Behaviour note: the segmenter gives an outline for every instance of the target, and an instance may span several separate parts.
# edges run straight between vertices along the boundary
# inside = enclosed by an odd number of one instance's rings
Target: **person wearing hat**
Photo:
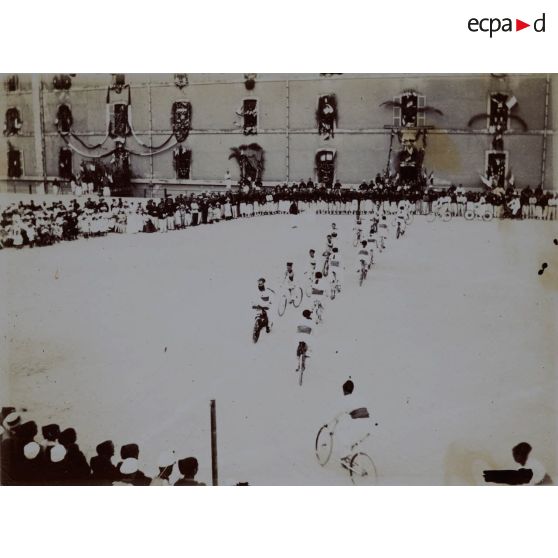
[[[23,448],[24,459],[22,461],[21,480],[21,484],[35,486],[43,484],[45,479],[44,462],[44,454],[40,445],[34,441],[29,441]]]
[[[21,476],[22,466],[24,459],[23,448],[29,442],[33,441],[37,431],[36,423],[32,421],[21,423],[21,415],[16,412],[12,412],[4,419],[3,424],[6,431],[0,447],[1,467],[0,483],[4,485],[16,485],[21,484]]]
[[[118,462],[117,467],[119,469],[123,461],[128,458],[132,458],[139,459],[139,446],[134,443],[129,444],[122,445],[120,452],[120,456],[122,461]]]
[[[119,479],[120,475],[118,468],[112,463],[112,458],[115,454],[115,450],[113,442],[108,440],[101,443],[96,446],[97,455],[91,458],[90,462],[90,466],[92,473],[91,477],[93,482],[98,485],[110,485],[114,481]]]
[[[166,451],[159,456],[158,463],[159,472],[157,476],[151,481],[151,486],[170,486],[170,477],[173,471],[174,464],[176,463],[176,456],[174,451]]]
[[[76,431],[72,428],[68,428],[60,433],[59,442],[66,450],[65,463],[65,476],[67,481],[73,485],[79,485],[86,484],[90,479],[90,468],[84,455],[77,444],[77,436]]]
[[[194,480],[198,470],[199,466],[198,461],[195,457],[189,457],[184,459],[179,460],[178,463],[179,470],[182,476],[179,480],[175,482],[174,486],[206,486],[205,483]]]
[[[367,407],[360,405],[354,394],[355,385],[350,375],[349,378],[342,384],[343,402],[344,410],[335,417],[335,439],[334,450],[343,463],[348,463],[354,454],[371,433],[372,426],[370,416]]]
[[[42,427],[41,431],[43,439],[43,441],[41,444],[44,449],[51,447],[56,444],[58,439],[60,435],[60,429],[59,425],[55,424],[49,424]]]
[[[302,311],[302,320],[297,326],[296,332],[297,336],[296,338],[297,344],[296,356],[300,367],[300,357],[309,358],[311,353],[310,346],[310,341],[313,329],[312,312],[309,308]],[[299,372],[299,366],[295,371]]]
[[[112,483],[115,486],[129,485],[138,486],[149,486],[151,479],[139,470],[139,464],[137,458],[129,457],[122,461],[119,467],[120,478]]]
[[[258,278],[258,290],[256,298],[252,304],[252,308],[260,311],[264,319],[264,325],[267,333],[270,333],[273,323],[269,321],[268,312],[271,308],[273,304],[273,300],[275,292],[273,290],[266,287],[266,278]]]

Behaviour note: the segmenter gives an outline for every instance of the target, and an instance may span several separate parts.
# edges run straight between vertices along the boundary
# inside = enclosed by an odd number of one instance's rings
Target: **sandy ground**
[[[550,473],[557,477],[556,297],[558,281],[558,247],[552,243],[558,234],[555,222],[471,222],[429,223],[418,217],[401,240],[391,239],[362,289],[356,282],[356,250],[351,246],[353,216],[261,217],[163,234],[119,235],[60,244],[42,249],[0,251],[2,286],[1,403],[26,407],[39,425],[54,421],[77,429],[80,446],[90,458],[97,443],[110,438],[118,445],[135,441],[141,447],[140,461],[146,473],[152,473],[159,452],[174,448],[180,456],[196,455],[200,462],[200,480],[211,482],[209,401],[217,401],[219,470],[221,484],[298,485],[351,484],[345,472],[333,461],[323,469],[316,463],[313,446],[318,427],[347,406],[340,387],[350,374],[356,384],[355,397],[370,409],[374,426],[365,448],[377,465],[380,484],[479,484],[483,468],[511,466],[510,448],[521,440],[530,442]],[[312,358],[302,388],[297,384],[294,334],[299,312],[290,306],[282,319],[275,312],[273,332],[254,345],[251,339],[253,312],[250,307],[259,275],[276,289],[287,261],[293,261],[298,276],[306,266],[308,248],[322,249],[332,220],[340,226],[340,246],[348,269],[341,296],[327,305],[324,322],[317,330]],[[537,272],[543,260],[550,265],[540,277]]]

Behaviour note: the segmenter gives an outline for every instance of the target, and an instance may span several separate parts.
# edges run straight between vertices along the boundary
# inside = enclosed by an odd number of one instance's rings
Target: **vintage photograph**
[[[558,480],[558,400],[556,355],[556,297],[558,286],[558,74],[366,74],[332,73],[282,74],[20,74],[0,74],[0,308],[1,485],[168,486],[451,486],[552,485]]]

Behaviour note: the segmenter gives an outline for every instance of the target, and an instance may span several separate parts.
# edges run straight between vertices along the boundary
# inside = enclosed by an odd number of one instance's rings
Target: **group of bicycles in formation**
[[[270,310],[275,307],[279,316],[283,316],[290,305],[296,308],[300,308],[304,300],[308,301],[308,307],[301,312],[301,318],[296,328],[297,346],[296,350],[298,383],[302,386],[305,372],[307,368],[307,359],[311,357],[311,344],[316,328],[323,320],[325,300],[335,300],[342,290],[342,285],[346,270],[340,251],[339,242],[339,233],[336,223],[332,223],[326,237],[326,245],[318,262],[315,249],[310,249],[308,267],[304,274],[305,278],[299,283],[295,281],[295,272],[292,262],[287,262],[277,303],[275,304],[276,293],[266,285],[266,279],[262,277],[258,281],[257,297],[251,307],[257,311],[252,335],[254,343],[257,343],[263,330],[270,333],[273,325],[269,315]],[[353,230],[352,246],[356,251],[358,284],[362,286],[378,255],[385,250],[391,224],[394,236],[398,239],[405,234],[406,229],[413,221],[414,216],[409,203],[402,201],[399,206],[395,215],[385,214],[379,206],[366,217],[357,214]],[[374,463],[368,455],[362,452],[355,451],[348,456],[344,457],[341,464],[348,472],[353,484],[370,484],[375,482],[376,474]],[[325,466],[331,458],[335,429],[341,415],[323,427],[317,437],[315,450],[319,464]],[[358,446],[367,436],[353,445],[352,449],[356,450]]]

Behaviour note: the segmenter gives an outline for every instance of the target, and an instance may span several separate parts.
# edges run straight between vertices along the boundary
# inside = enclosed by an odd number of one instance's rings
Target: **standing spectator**
[[[52,184],[52,192],[56,197],[59,193],[60,185],[58,180],[59,179],[55,178]]]
[[[184,459],[179,460],[178,463],[179,470],[182,476],[179,480],[175,482],[174,486],[205,486],[205,483],[202,483],[195,480],[195,477],[198,471],[198,460],[193,457],[189,457]]]
[[[42,427],[42,431],[41,429],[43,439],[42,446],[44,450],[55,445],[59,437],[60,433],[60,429],[59,425],[55,424],[50,424]]]
[[[40,445],[34,441],[30,441],[24,446],[23,450],[24,458],[22,462],[21,479],[21,484],[26,485],[36,486],[44,483],[44,454]]]

